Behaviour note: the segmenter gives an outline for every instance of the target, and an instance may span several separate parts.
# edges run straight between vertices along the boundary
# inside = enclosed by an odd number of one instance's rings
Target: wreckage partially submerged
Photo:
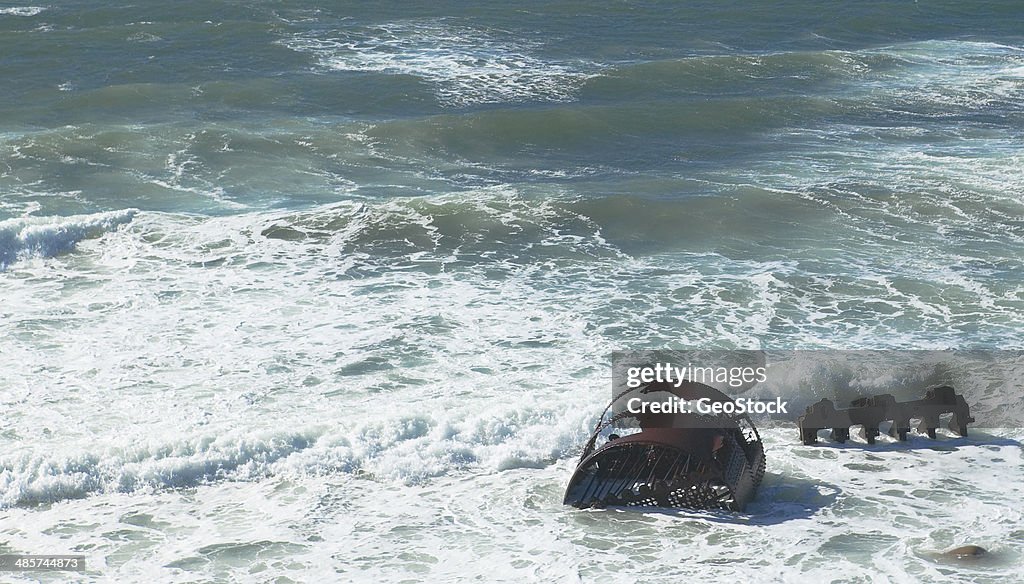
[[[862,426],[862,434],[868,444],[873,444],[880,433],[879,426],[884,421],[891,421],[890,435],[904,442],[911,429],[911,418],[920,420],[917,431],[934,439],[942,415],[951,414],[947,428],[963,437],[967,436],[967,426],[976,420],[970,415],[970,408],[963,396],[958,395],[951,386],[937,386],[928,389],[924,399],[898,403],[890,393],[855,399],[847,409],[836,409],[832,400],[824,399],[806,408],[806,412],[797,420],[802,444],[809,445],[816,443],[818,430],[831,428],[830,438],[835,442],[844,443],[850,438],[850,426]]]
[[[765,471],[764,449],[759,434],[746,414],[635,413],[626,409],[612,414],[612,407],[630,392],[650,397],[654,393],[664,392],[685,401],[733,402],[731,398],[710,387],[696,382],[685,382],[679,388],[667,383],[654,383],[618,396],[606,409],[585,446],[576,470],[566,490],[564,503],[582,508],[613,506],[637,507],[646,506],[695,509],[720,509],[741,511],[754,496]],[[617,431],[626,432],[625,427],[639,428],[638,432],[619,437]]]

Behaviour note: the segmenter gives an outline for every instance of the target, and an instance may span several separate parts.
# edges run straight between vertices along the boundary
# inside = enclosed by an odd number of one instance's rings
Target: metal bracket
[[[920,419],[917,432],[925,433],[932,439],[936,438],[936,430],[939,425],[939,417],[943,414],[953,414],[947,428],[961,436],[967,436],[967,424],[976,421],[970,414],[970,409],[963,396],[958,395],[952,386],[937,386],[928,389],[924,399],[906,402],[897,402],[891,394],[882,394],[853,400],[849,409],[836,409],[832,400],[824,399],[807,407],[805,413],[798,420],[801,441],[806,445],[817,443],[817,431],[831,427],[831,440],[844,444],[849,438],[851,426],[863,426],[862,435],[869,444],[874,444],[882,421],[893,421],[889,434],[904,442],[911,428],[911,419]]]

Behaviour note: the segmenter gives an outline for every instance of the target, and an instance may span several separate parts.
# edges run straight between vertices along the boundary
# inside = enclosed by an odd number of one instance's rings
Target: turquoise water
[[[578,448],[605,403],[610,351],[669,347],[1021,349],[1024,308],[1024,7],[1015,2],[778,2],[763,6],[734,2],[519,2],[505,6],[470,3],[138,2],[123,7],[77,0],[46,5],[0,4],[0,482],[0,551],[86,553],[93,568],[83,580],[168,581],[451,580],[636,581],[652,563],[669,562],[664,578],[870,581],[879,571],[895,582],[950,578],[981,582],[1019,579],[1021,562],[1019,429],[952,443],[950,449],[822,452],[800,448],[788,428],[767,432],[769,481],[748,522],[575,512],[559,506]],[[996,550],[984,563],[937,563],[931,552],[966,542]],[[968,485],[942,478],[980,463],[986,477]],[[935,479],[920,487],[872,456]]]

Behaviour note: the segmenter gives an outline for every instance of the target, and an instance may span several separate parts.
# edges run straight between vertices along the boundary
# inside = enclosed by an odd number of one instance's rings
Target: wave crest
[[[31,257],[52,257],[70,251],[82,240],[98,237],[132,220],[138,211],[134,209],[123,210],[87,215],[43,217],[27,217],[0,221],[0,269],[4,269],[14,262]]]

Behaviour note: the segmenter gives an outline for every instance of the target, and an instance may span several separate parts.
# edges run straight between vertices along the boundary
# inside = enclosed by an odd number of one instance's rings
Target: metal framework
[[[581,508],[612,506],[742,510],[753,497],[762,479],[765,468],[763,445],[755,427],[747,415],[702,415],[687,413],[661,414],[633,414],[627,411],[608,416],[613,405],[625,392],[610,403],[585,446],[576,470],[566,490],[564,503]],[[638,391],[643,394],[666,392],[684,400],[706,399],[718,402],[732,402],[730,398],[710,387],[699,383],[685,383],[677,388],[670,384],[652,383]],[[628,421],[638,424],[641,431],[620,437],[613,433]]]
[[[852,400],[850,408],[837,410],[831,400],[824,399],[806,408],[805,414],[798,419],[801,440],[806,445],[816,444],[818,430],[831,428],[830,438],[835,442],[844,443],[850,438],[850,426],[862,425],[864,437],[869,444],[874,444],[882,421],[892,421],[889,434],[904,442],[911,428],[911,419],[921,420],[916,430],[934,439],[943,414],[952,414],[947,428],[961,436],[967,436],[967,424],[975,421],[965,400],[951,386],[937,386],[928,389],[924,399],[906,402],[897,402],[891,394],[884,394]]]

